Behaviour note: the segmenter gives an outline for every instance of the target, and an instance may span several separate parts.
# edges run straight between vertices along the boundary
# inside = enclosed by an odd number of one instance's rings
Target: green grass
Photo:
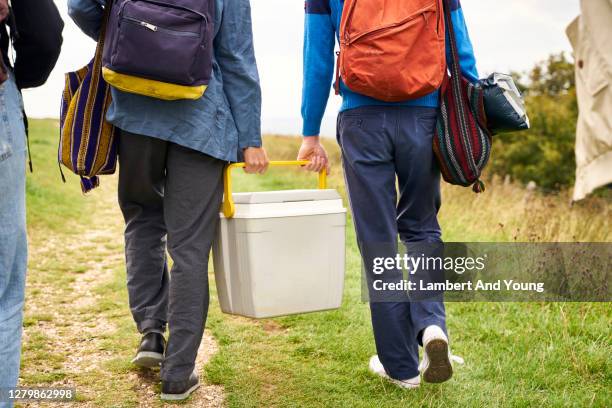
[[[466,365],[458,367],[454,379],[442,385],[425,385],[416,391],[403,391],[367,373],[367,360],[375,352],[367,305],[361,302],[360,262],[349,214],[347,230],[347,272],[343,306],[340,310],[256,321],[220,313],[211,275],[212,298],[208,325],[221,348],[206,369],[207,380],[224,386],[229,407],[305,407],[496,406],[513,407],[550,406],[601,407],[612,406],[612,370],[609,357],[612,351],[611,310],[608,303],[557,304],[553,303],[449,303],[447,309],[453,352],[465,358]],[[27,290],[29,303],[40,308],[26,312],[26,337],[22,375],[25,383],[41,385],[67,381],[80,389],[79,400],[98,406],[138,406],[139,379],[129,360],[139,339],[128,311],[123,264],[112,264],[108,280],[93,283],[92,293],[97,300],[78,309],[70,309],[70,300],[79,295],[70,290],[76,279],[87,271],[86,260],[103,260],[122,251],[120,229],[115,230],[112,241],[101,237],[91,239],[80,248],[49,248],[33,253]],[[605,199],[595,198],[571,208],[567,205],[569,195],[543,196],[493,178],[485,195],[476,196],[466,190],[445,186],[441,220],[447,241],[611,241],[612,206]],[[43,249],[51,236],[71,243],[89,229],[89,224],[109,215],[102,211],[110,199],[101,200],[101,195],[114,195],[114,178],[103,178],[103,190],[84,198],[74,177],[62,185],[55,162],[56,124],[52,121],[32,121],[32,138],[35,172],[28,180],[28,212],[31,247]],[[273,170],[264,177],[247,176],[235,170],[236,191],[316,187],[316,177],[297,170]],[[102,352],[112,355],[99,365],[74,376],[62,368],[67,357],[52,344],[79,340],[72,346],[83,353]],[[272,159],[291,159],[297,150],[298,138],[268,137],[266,141]],[[345,195],[337,149],[331,140],[328,144],[334,167],[329,184]],[[70,318],[86,327],[102,319],[113,327],[95,335],[72,333]],[[50,327],[57,329],[57,338],[44,330]]]
[[[447,305],[449,329],[453,340],[453,352],[466,358],[466,366],[458,366],[455,378],[444,385],[426,385],[415,391],[402,391],[370,375],[367,370],[367,361],[375,351],[367,304],[361,302],[360,260],[351,224],[347,227],[347,272],[343,307],[336,311],[256,321],[222,315],[214,307],[209,325],[222,348],[207,369],[208,380],[226,386],[229,405],[237,407],[290,406],[394,407],[403,406],[609,406],[611,402],[612,373],[609,358],[612,348],[610,332],[611,312],[609,304],[484,303],[451,303]],[[528,241],[549,240],[610,241],[609,202],[594,200],[571,209],[563,203],[563,197],[547,197],[528,193],[517,186],[503,184],[493,178],[488,194],[476,196],[466,190],[445,186],[441,220],[447,241]],[[288,170],[274,170],[264,177],[245,176],[236,171],[236,190],[256,190],[315,187],[315,177]],[[291,159],[299,141],[277,137],[267,139],[271,157],[278,159]],[[329,148],[335,164],[329,185],[345,194],[338,164],[338,150],[330,143]]]
[[[32,120],[30,127],[30,142],[34,173],[28,174],[27,187],[28,210],[27,214],[29,226],[43,227],[55,232],[70,232],[68,226],[72,223],[82,223],[86,215],[86,202],[83,198],[79,188],[77,178],[64,169],[64,173],[67,178],[67,183],[62,183],[61,176],[57,162],[57,146],[59,138],[59,128],[56,120]]]

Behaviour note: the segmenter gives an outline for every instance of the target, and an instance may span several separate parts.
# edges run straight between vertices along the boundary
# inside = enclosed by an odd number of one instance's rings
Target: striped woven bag
[[[440,108],[433,143],[434,152],[437,158],[444,180],[451,184],[465,186],[472,186],[474,192],[479,193],[484,191],[484,184],[480,179],[481,173],[489,160],[491,149],[491,134],[487,128],[484,107],[483,90],[479,84],[473,84],[462,76],[453,25],[451,17],[449,0],[445,0],[444,5],[451,51],[451,59],[447,63],[450,76],[445,77],[440,92]]]
[[[102,56],[106,23],[110,10],[110,1],[107,8],[94,58],[88,65],[75,72],[65,74],[65,88],[63,94],[60,116],[60,140],[58,152],[59,163],[65,166],[81,178],[81,186],[84,193],[88,192],[99,185],[98,175],[111,174],[115,172],[117,159],[118,130],[104,119],[111,100],[110,88],[102,76]]]

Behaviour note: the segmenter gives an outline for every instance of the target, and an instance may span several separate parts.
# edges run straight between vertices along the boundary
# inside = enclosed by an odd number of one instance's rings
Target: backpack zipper
[[[140,25],[145,27],[152,31],[157,31],[158,27],[152,24],[148,23],[144,21],[140,21]]]
[[[187,11],[199,16],[205,20],[206,24],[210,23],[209,22],[207,15],[201,12],[194,10],[190,8],[174,4],[168,4],[163,2],[152,0],[142,0],[143,2],[155,5],[161,7],[166,7],[180,10]],[[126,0],[121,6],[118,11],[118,15],[122,15],[124,9],[128,3],[134,2],[134,0]]]
[[[416,21],[419,16],[423,17],[427,25],[428,24],[427,13],[433,12],[436,4],[435,2],[418,11],[407,17],[401,21],[384,26],[380,27],[358,34],[354,38],[350,38],[349,34],[345,32],[345,45],[349,45],[359,40],[366,36],[401,26],[411,21]],[[347,18],[347,25],[349,25],[352,14],[356,0],[355,0],[349,14]]]
[[[126,16],[123,19],[131,23],[145,28],[153,32],[162,32],[173,35],[182,36],[195,37],[199,37],[199,33],[188,31],[183,31],[175,30],[163,27],[157,26],[148,22],[139,20],[135,18]]]

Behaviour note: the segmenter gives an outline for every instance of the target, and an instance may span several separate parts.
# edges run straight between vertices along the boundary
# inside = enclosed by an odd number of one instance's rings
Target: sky
[[[571,47],[565,35],[565,28],[579,13],[579,0],[518,0],[502,1],[480,0],[461,0],[471,39],[474,46],[478,69],[482,77],[494,72],[524,71],[546,58],[550,53],[564,51],[571,52]],[[304,0],[251,0],[256,53],[263,95],[262,118],[262,129],[265,133],[288,134],[299,134],[301,130],[300,106],[301,102],[302,56]],[[30,117],[58,117],[60,101],[63,85],[63,73],[76,70],[85,65],[93,56],[95,43],[83,34],[66,14],[66,0],[55,0],[66,22],[63,50],[57,65],[48,82],[43,87],[24,91],[26,111]],[[332,137],[335,133],[335,116],[340,105],[340,98],[330,92],[330,100],[322,128],[322,135]]]

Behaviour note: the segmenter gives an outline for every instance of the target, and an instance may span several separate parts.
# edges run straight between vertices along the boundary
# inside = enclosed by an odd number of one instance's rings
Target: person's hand
[[[0,22],[4,21],[8,15],[9,9],[8,4],[8,0],[0,0]]]
[[[303,138],[302,144],[299,150],[297,160],[307,160],[311,162],[303,167],[307,170],[315,172],[319,172],[325,169],[329,175],[330,170],[330,166],[327,153],[320,141],[319,136],[309,136]]]
[[[269,160],[266,152],[263,147],[250,147],[243,150],[245,165],[244,170],[245,172],[251,174],[262,174],[266,172],[269,164]]]

